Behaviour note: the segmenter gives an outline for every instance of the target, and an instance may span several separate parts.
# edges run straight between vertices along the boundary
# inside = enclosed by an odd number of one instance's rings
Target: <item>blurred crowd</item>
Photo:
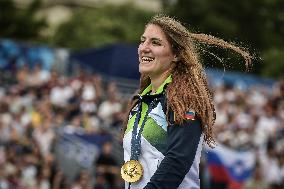
[[[246,189],[271,189],[284,188],[284,104],[284,79],[280,79],[272,88],[268,88],[260,86],[255,86],[244,91],[235,87],[223,85],[213,87],[214,100],[216,107],[216,116],[215,131],[217,141],[233,149],[240,150],[249,150],[254,152],[256,157],[256,165],[251,178],[246,184]]]
[[[59,128],[66,126],[81,130],[87,133],[94,133],[100,135],[119,133],[125,114],[127,103],[120,92],[115,82],[104,82],[100,75],[90,74],[82,70],[71,76],[63,75],[54,70],[44,69],[41,64],[35,64],[31,66],[24,64],[19,66],[10,62],[8,67],[0,70],[0,189],[119,189],[123,188],[123,183],[120,178],[120,166],[113,154],[113,142],[119,141],[111,141],[105,142],[99,155],[94,161],[95,173],[83,169],[78,172],[75,178],[68,178],[56,160],[54,145],[58,138],[57,132]],[[231,85],[221,84],[212,87],[216,109],[217,118],[215,126],[216,140],[221,143],[234,149],[240,149],[253,150],[256,155],[257,159],[253,175],[246,184],[245,189],[275,189],[284,187],[284,125],[284,79],[277,82],[272,88],[257,86],[245,90],[241,90]]]
[[[12,67],[9,69],[1,70],[0,77],[0,189],[81,189],[94,188],[99,189],[120,188],[121,183],[117,177],[119,173],[118,163],[111,153],[112,143],[108,142],[104,144],[100,155],[93,164],[97,169],[96,174],[94,175],[85,170],[80,171],[76,177],[72,180],[68,179],[64,174],[57,162],[54,153],[54,144],[58,137],[57,132],[60,127],[66,126],[86,132],[101,135],[110,134],[110,129],[120,132],[120,127],[124,114],[125,105],[115,84],[111,82],[107,84],[103,83],[100,75],[89,75],[82,70],[74,76],[70,77],[60,75],[55,71],[48,71],[42,68],[40,64],[37,64],[31,68],[26,65],[19,67]],[[96,182],[90,183],[91,180]]]

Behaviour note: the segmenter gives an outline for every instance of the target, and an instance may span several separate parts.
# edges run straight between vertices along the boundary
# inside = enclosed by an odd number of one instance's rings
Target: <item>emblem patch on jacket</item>
[[[184,116],[185,119],[190,120],[195,120],[195,113],[196,115],[195,111],[187,111]]]

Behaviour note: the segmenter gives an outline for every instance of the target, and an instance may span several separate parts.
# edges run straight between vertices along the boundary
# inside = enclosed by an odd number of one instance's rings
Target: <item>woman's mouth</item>
[[[142,56],[144,57],[141,57],[141,59],[140,63],[142,63],[145,64],[143,63],[147,64],[153,62],[155,58],[150,57],[146,56]]]

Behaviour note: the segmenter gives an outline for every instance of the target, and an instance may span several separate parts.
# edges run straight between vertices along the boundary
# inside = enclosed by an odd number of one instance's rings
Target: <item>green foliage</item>
[[[263,56],[263,61],[264,59],[263,66],[263,72],[262,70],[263,75],[267,76],[271,76],[271,72],[275,78],[279,78],[284,76],[284,49],[270,49],[264,53]]]
[[[144,26],[147,20],[151,17],[153,13],[140,10],[136,8],[131,5],[124,5],[119,7],[115,6],[106,6],[101,8],[95,9],[79,9],[75,11],[70,21],[66,23],[61,25],[58,29],[53,39],[52,43],[59,46],[63,46],[75,49],[94,47],[102,46],[108,44],[116,42],[125,42],[136,43],[140,38],[141,33],[143,32]]]
[[[3,38],[10,38],[24,40],[38,39],[40,36],[40,30],[47,26],[46,21],[43,19],[38,19],[35,17],[35,13],[39,10],[41,4],[40,0],[33,0],[26,10],[20,10],[16,9],[13,1],[11,0],[1,0],[0,3],[0,26],[1,28],[0,33],[0,37]]]
[[[231,0],[224,1],[222,0],[209,1],[211,0],[180,0],[168,10],[170,14],[175,16],[185,22],[197,27],[202,32],[210,33],[222,37],[229,39],[236,39],[237,36],[239,41],[244,41],[261,50],[265,49],[272,46],[283,46],[279,39],[283,40],[284,28],[284,15],[283,11],[284,7],[284,2],[281,0],[237,0],[239,1]]]
[[[269,54],[270,50],[284,47],[284,0],[229,0],[225,1],[221,0],[178,0],[170,6],[165,7],[169,14],[176,17],[185,23],[190,24],[189,29],[195,32],[199,32],[211,34],[229,41],[233,41],[236,43],[246,47],[254,54],[258,54],[261,52],[260,56],[264,57],[263,64],[257,60],[254,63],[254,72],[272,77],[275,76],[275,70],[271,69],[268,73],[264,68],[265,64],[273,65],[277,68],[278,64],[271,62],[273,59],[265,60],[266,56],[261,56],[264,54]],[[239,69],[239,66],[233,66],[233,69]],[[167,0],[168,4],[172,0]]]

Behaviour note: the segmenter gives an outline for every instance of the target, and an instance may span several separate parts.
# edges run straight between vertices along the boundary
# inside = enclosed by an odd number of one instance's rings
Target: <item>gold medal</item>
[[[125,162],[123,166],[121,168],[121,175],[122,177],[126,182],[133,183],[141,179],[143,175],[143,168],[139,161],[135,160],[130,160],[126,162]]]

